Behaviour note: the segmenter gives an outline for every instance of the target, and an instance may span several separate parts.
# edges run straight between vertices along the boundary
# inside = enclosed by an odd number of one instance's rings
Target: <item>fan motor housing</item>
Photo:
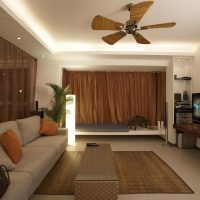
[[[129,24],[131,25],[126,25],[125,29],[126,33],[131,34],[135,32],[136,32],[137,28],[137,25],[135,24]]]
[[[129,3],[128,5],[127,3],[127,8],[129,12],[132,6],[133,7],[134,4],[133,3]]]

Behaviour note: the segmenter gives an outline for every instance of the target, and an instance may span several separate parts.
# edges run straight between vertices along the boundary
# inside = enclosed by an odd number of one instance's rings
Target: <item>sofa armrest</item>
[[[68,136],[68,129],[66,128],[58,128],[58,134],[60,135],[64,135]]]

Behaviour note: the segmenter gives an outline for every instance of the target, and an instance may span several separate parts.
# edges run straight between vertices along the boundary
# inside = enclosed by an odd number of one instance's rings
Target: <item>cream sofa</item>
[[[20,141],[23,146],[23,153],[22,157],[13,170],[9,171],[11,183],[8,188],[6,192],[2,198],[2,200],[28,200],[29,198],[45,177],[50,170],[66,149],[67,141],[67,129],[59,129],[59,134],[55,136],[40,136],[39,132],[40,126],[40,116],[34,116],[27,118],[8,122],[0,123],[0,135],[8,129],[12,129],[17,135]],[[1,147],[0,151],[4,150]]]

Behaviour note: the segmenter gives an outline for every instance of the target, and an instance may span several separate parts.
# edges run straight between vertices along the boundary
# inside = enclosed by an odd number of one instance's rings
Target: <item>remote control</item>
[[[87,143],[86,146],[98,146],[98,144],[96,143]]]

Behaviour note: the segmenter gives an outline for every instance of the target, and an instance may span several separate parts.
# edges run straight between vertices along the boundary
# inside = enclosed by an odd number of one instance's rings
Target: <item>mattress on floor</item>
[[[80,124],[76,124],[76,131],[87,132],[128,132],[129,130],[129,128],[127,124],[94,124],[78,123]]]

